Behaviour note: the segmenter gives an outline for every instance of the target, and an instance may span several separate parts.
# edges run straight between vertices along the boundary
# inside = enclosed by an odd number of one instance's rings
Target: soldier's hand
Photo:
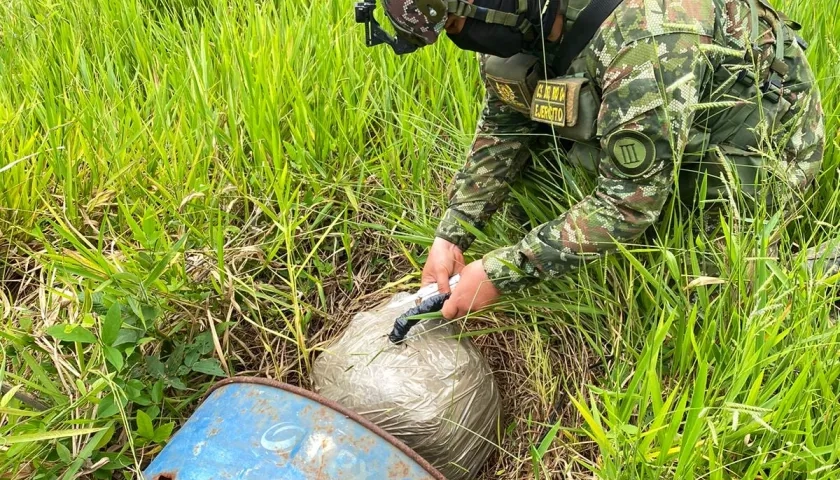
[[[466,266],[461,272],[460,281],[453,291],[451,297],[444,303],[441,313],[447,319],[454,319],[484,308],[494,303],[500,297],[500,293],[489,279],[484,269],[483,260],[477,260]]]
[[[423,286],[437,282],[439,293],[450,293],[449,278],[454,275],[461,272],[465,265],[463,254],[460,248],[448,241],[441,238],[435,238],[422,273],[421,282]]]

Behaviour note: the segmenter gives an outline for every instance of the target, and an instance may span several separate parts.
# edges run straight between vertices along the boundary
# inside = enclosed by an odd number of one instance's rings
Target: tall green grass
[[[0,288],[0,383],[8,387],[0,399],[0,471],[10,478],[133,477],[164,444],[215,378],[234,373],[271,376],[304,385],[311,357],[349,315],[395,289],[414,287],[443,202],[443,190],[470,142],[483,94],[474,57],[445,43],[404,58],[363,46],[361,30],[352,23],[352,2],[209,0],[91,0],[86,2],[13,0],[0,4],[0,262],[5,288]],[[726,236],[724,251],[713,258],[720,276],[698,280],[715,248],[671,212],[644,245],[635,245],[568,278],[543,286],[500,307],[498,316],[471,328],[483,344],[510,337],[519,370],[499,373],[519,382],[508,391],[509,417],[497,440],[504,449],[487,468],[487,478],[599,474],[603,478],[837,478],[839,332],[831,318],[835,277],[815,278],[805,271],[802,249],[839,233],[837,127],[840,92],[840,32],[834,3],[789,2],[784,10],[803,23],[825,102],[829,148],[817,191],[802,216],[784,227],[772,218]],[[520,185],[515,193],[534,222],[559,214],[574,198],[542,196]],[[476,243],[474,255],[513,240],[522,232],[502,215]],[[548,188],[574,173],[556,170],[527,176],[524,185]],[[767,246],[779,236],[783,241],[778,258]],[[50,408],[33,408],[32,395]],[[560,421],[550,415],[557,400]]]

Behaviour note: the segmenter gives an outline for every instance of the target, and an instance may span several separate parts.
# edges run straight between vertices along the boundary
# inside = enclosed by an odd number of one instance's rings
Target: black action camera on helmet
[[[417,46],[397,36],[389,36],[381,27],[374,17],[373,13],[376,7],[376,0],[363,0],[355,3],[355,19],[357,23],[363,23],[365,26],[365,34],[366,46],[371,47],[384,43],[389,45],[395,53],[399,55],[411,53],[417,50]]]

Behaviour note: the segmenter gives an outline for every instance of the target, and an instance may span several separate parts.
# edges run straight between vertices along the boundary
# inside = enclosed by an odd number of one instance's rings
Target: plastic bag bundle
[[[409,294],[397,294],[382,308],[357,314],[341,337],[315,360],[312,375],[313,385],[316,392],[361,414],[402,441],[434,466],[450,480],[469,479],[476,475],[492,451],[500,408],[500,396],[489,366],[470,340],[454,338],[455,329],[439,320],[423,320],[415,326],[403,344],[395,345],[386,338],[395,320],[404,310],[399,301]]]

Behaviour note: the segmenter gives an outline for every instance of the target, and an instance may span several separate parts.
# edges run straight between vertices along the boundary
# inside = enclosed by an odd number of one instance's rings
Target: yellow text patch
[[[554,84],[544,81],[538,83],[531,106],[531,116],[532,120],[548,123],[560,127],[566,127],[567,93],[567,85],[563,84]]]
[[[578,121],[582,88],[586,85],[588,79],[581,77],[564,77],[539,81],[534,91],[531,103],[530,115],[532,120],[553,125],[560,128],[575,127]]]

